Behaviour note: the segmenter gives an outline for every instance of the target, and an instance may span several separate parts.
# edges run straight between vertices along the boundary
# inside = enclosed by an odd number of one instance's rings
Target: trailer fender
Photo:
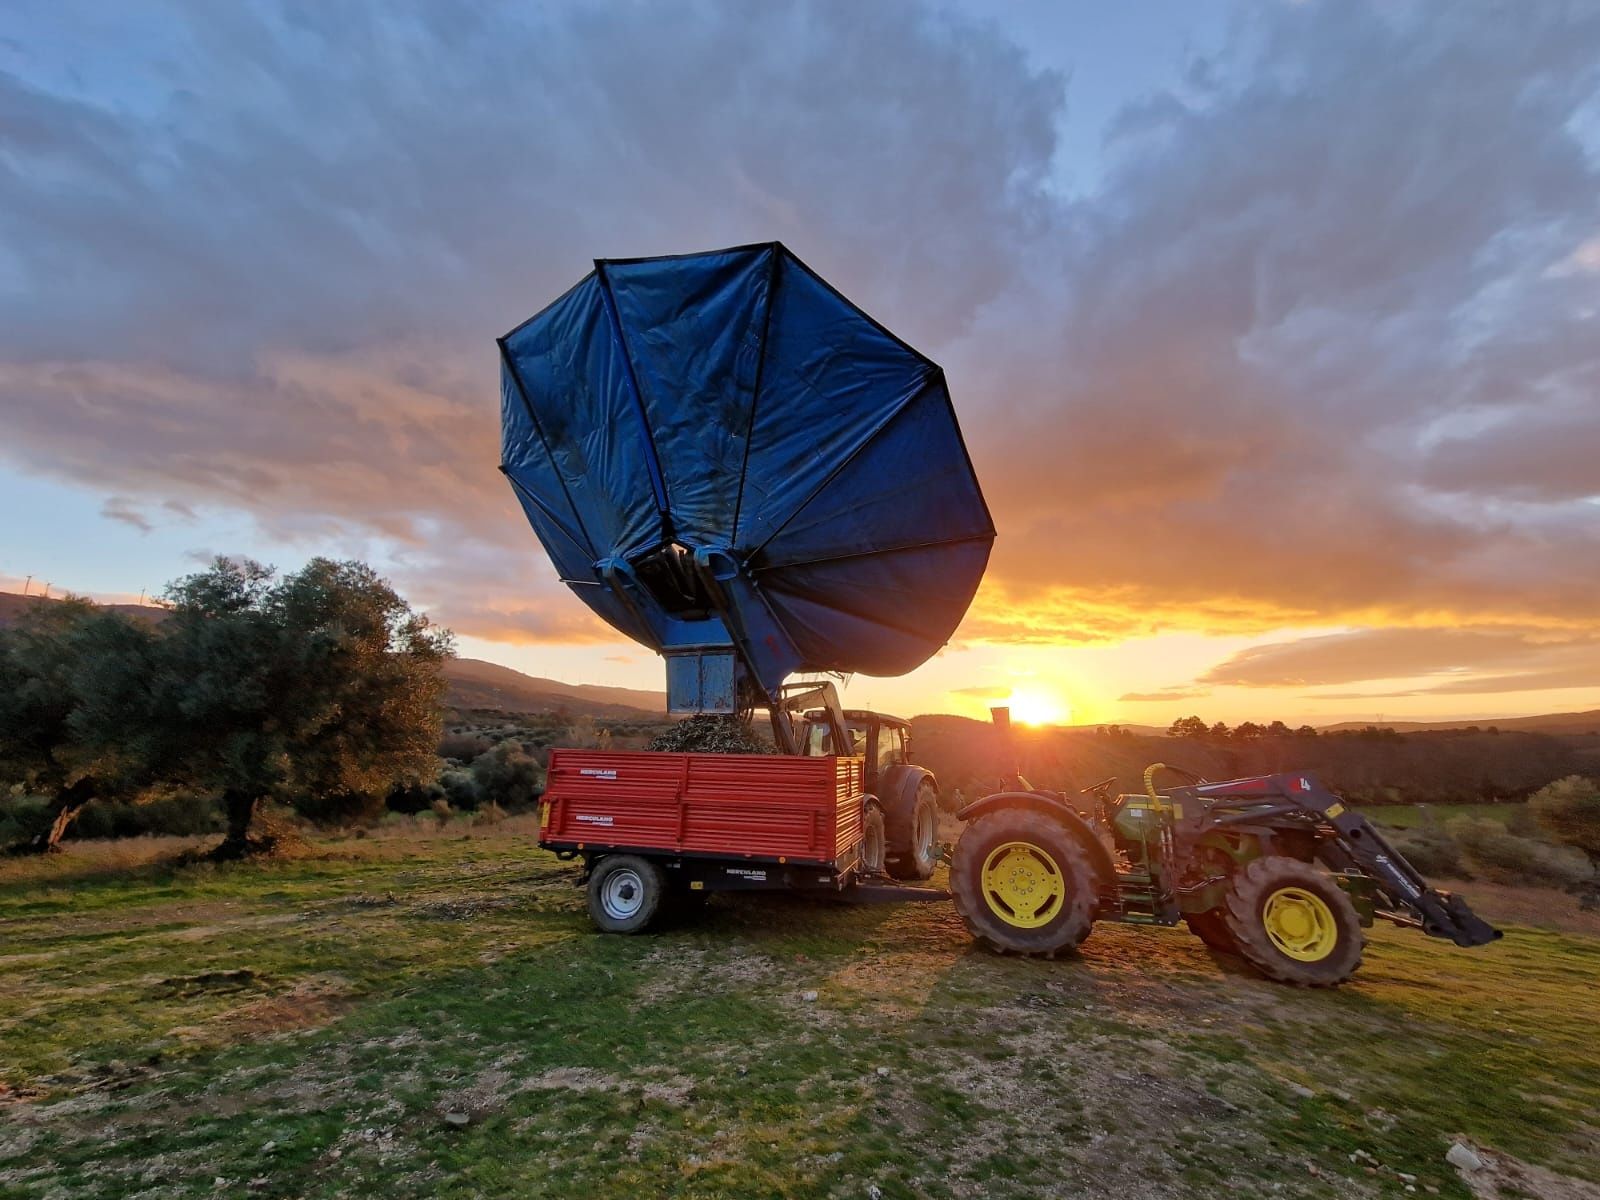
[[[992,812],[1010,809],[1030,810],[1040,812],[1058,821],[1084,849],[1102,887],[1109,886],[1115,882],[1115,867],[1109,851],[1082,816],[1063,802],[1047,795],[1031,792],[1002,792],[983,797],[967,805],[956,813],[957,819],[967,822]]]

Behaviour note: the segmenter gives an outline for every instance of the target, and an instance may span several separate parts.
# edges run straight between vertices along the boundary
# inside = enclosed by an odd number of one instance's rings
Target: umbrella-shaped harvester
[[[503,470],[563,581],[609,624],[666,657],[669,709],[676,713],[731,712],[776,702],[784,680],[797,671],[902,675],[943,647],[966,612],[986,566],[995,531],[959,430],[942,370],[851,303],[779,243],[687,255],[603,261],[562,297],[501,339]]]

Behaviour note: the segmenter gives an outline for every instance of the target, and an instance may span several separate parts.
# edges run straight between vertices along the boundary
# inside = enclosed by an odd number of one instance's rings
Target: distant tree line
[[[77,600],[37,604],[15,626],[0,630],[0,790],[45,797],[49,822],[30,841],[31,849],[52,849],[92,800],[137,805],[183,793],[219,804],[226,828],[218,856],[237,856],[268,847],[271,839],[252,831],[262,803],[271,800],[323,815],[380,800],[398,788],[431,785],[438,771],[444,660],[452,653],[451,635],[414,612],[392,588],[364,564],[318,558],[284,577],[252,561],[224,559],[167,587],[163,619],[146,621]]]
[[[1318,730],[1308,724],[1292,729],[1279,719],[1263,725],[1250,721],[1245,721],[1232,728],[1221,721],[1210,725],[1197,715],[1176,719],[1168,728],[1167,735],[1174,738],[1228,740],[1244,742],[1271,737],[1314,738],[1320,736]]]

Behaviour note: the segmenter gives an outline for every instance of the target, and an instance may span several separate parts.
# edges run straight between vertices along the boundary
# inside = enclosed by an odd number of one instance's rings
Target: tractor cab
[[[841,753],[864,759],[864,789],[884,816],[887,873],[899,879],[926,879],[931,875],[939,857],[937,838],[938,789],[932,773],[911,762],[911,723],[902,718],[865,710],[842,710],[836,715],[823,708],[805,711],[798,731],[800,752],[811,757]],[[842,730],[842,737],[834,735],[835,726]]]
[[[911,762],[910,722],[902,718],[863,710],[843,710],[844,735],[848,744],[836,751],[830,724],[823,709],[805,713],[800,752],[808,756],[829,755],[837,752],[863,758],[865,762],[865,791],[880,795],[880,784],[891,780],[896,768],[909,766]]]

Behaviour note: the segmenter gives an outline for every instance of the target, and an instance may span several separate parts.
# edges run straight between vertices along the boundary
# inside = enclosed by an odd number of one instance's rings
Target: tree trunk
[[[82,810],[93,797],[94,785],[91,780],[80,780],[58,791],[55,798],[56,814],[49,829],[37,835],[24,845],[23,849],[30,853],[49,853],[58,851],[60,840]]]
[[[270,846],[270,841],[265,845],[252,841],[249,835],[259,801],[256,796],[231,791],[224,794],[223,801],[227,822],[227,830],[224,839],[211,854],[214,859],[223,860],[240,858]]]

